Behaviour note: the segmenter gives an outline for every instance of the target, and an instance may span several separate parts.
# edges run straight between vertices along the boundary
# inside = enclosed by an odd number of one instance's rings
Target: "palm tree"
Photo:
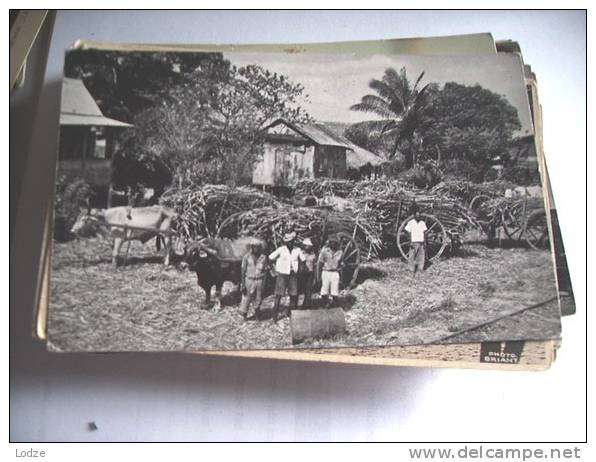
[[[405,167],[408,169],[413,167],[415,162],[413,144],[414,134],[421,124],[424,111],[428,106],[427,91],[429,84],[419,89],[419,85],[424,75],[423,71],[419,76],[412,87],[408,79],[405,67],[401,67],[399,74],[394,68],[387,68],[381,80],[373,79],[369,82],[369,87],[377,93],[363,96],[360,103],[353,105],[350,109],[358,111],[373,113],[382,119],[377,121],[371,121],[371,126],[376,128],[382,136],[395,136],[394,146],[389,158],[394,158],[402,141],[406,141],[405,160]]]

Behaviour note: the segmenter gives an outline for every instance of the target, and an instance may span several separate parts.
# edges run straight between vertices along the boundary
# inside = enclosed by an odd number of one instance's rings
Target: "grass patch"
[[[479,295],[484,299],[492,297],[495,293],[496,292],[496,288],[492,283],[484,281],[481,281],[483,282],[478,283],[478,287]]]

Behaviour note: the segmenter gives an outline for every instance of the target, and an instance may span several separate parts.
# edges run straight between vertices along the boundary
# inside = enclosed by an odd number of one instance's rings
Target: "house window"
[[[106,143],[105,132],[103,128],[99,127],[95,127],[92,131],[94,134],[94,142],[92,146],[92,157],[96,159],[106,159]]]

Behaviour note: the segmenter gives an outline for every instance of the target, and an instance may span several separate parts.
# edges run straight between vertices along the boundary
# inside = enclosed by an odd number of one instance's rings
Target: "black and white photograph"
[[[444,56],[278,52],[151,52],[72,49],[66,53],[62,91],[48,319],[48,348],[54,352],[181,351],[323,348],[556,339],[560,338],[560,313],[547,216],[522,60],[515,54]]]

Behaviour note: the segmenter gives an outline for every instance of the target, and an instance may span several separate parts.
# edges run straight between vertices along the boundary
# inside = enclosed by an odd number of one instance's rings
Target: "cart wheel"
[[[433,215],[427,214],[420,214],[422,218],[425,222],[427,227],[426,240],[426,257],[427,261],[433,261],[440,258],[447,245],[447,234],[445,228],[438,218]],[[405,229],[408,222],[415,217],[412,215],[402,221],[398,229],[396,238],[397,246],[403,258],[407,261],[410,248],[410,235]]]
[[[355,286],[359,270],[360,260],[361,259],[360,250],[356,241],[348,233],[340,232],[335,235],[339,241],[342,252],[340,280],[341,286],[344,288],[352,288]]]
[[[529,246],[535,249],[547,249],[549,246],[549,239],[546,212],[543,210],[537,210],[530,214],[526,223],[524,236]]]
[[[525,227],[522,218],[524,214],[524,207],[522,203],[516,203],[509,207],[504,208],[501,212],[501,222],[504,232],[509,239],[516,242],[521,241],[524,236],[524,229]]]
[[[491,199],[491,197],[487,195],[481,194],[476,196],[470,201],[468,208],[468,209],[472,214],[477,215],[479,214],[482,204]]]

